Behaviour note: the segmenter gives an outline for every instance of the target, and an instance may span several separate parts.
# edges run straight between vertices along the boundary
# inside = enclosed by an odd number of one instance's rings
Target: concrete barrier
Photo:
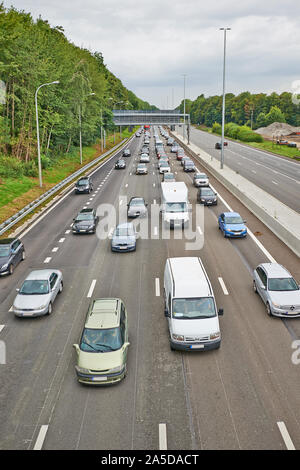
[[[209,154],[193,144],[188,144],[183,141],[183,137],[177,132],[172,132],[173,136],[179,141],[181,146],[195,158],[199,161],[202,166],[206,169],[233,194],[283,242],[300,258],[300,214],[290,208],[265,191],[249,181],[245,178],[225,165],[222,171],[220,168],[220,162]],[[300,193],[300,184],[299,186],[299,195]]]

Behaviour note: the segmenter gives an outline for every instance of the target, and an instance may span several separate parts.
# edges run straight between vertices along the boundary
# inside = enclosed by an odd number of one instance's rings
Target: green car
[[[96,385],[106,385],[116,383],[120,381],[125,377],[127,369],[126,365],[127,359],[127,352],[129,344],[128,339],[128,330],[127,313],[124,304],[121,299],[111,298],[105,299],[96,299],[92,301],[89,307],[84,328],[80,340],[80,344],[73,344],[78,356],[76,370],[78,381],[82,383]]]

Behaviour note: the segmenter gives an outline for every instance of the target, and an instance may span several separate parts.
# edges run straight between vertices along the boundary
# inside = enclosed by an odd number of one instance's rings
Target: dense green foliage
[[[38,94],[39,121],[42,159],[44,167],[58,156],[71,151],[72,147],[79,145],[79,112],[82,120],[82,137],[84,145],[92,145],[100,135],[101,116],[107,133],[113,129],[112,110],[113,106],[124,108],[154,109],[148,103],[141,100],[122,85],[121,81],[108,70],[104,63],[102,54],[98,52],[92,53],[88,50],[79,48],[67,40],[61,26],[52,27],[45,21],[40,18],[35,22],[30,14],[12,8],[4,10],[3,3],[0,7],[0,76],[6,87],[6,98],[0,106],[0,153],[7,157],[7,175],[28,174],[34,174],[34,162],[37,154],[35,108],[35,92],[40,85],[57,80],[61,83],[41,88]]]
[[[224,127],[224,132],[225,136],[245,142],[263,142],[263,137],[260,135],[254,132],[246,125],[240,126],[234,123],[227,123]],[[221,135],[221,124],[215,122],[212,127],[212,132],[216,133]]]
[[[251,127],[251,119],[253,129],[269,125],[273,122],[286,122],[295,126],[300,126],[300,106],[292,103],[292,94],[288,92],[283,92],[280,95],[274,92],[269,95],[264,93],[252,94],[249,92],[244,92],[236,96],[231,93],[226,94],[225,121],[237,124],[241,126],[244,125]],[[194,101],[186,100],[186,112],[190,114],[192,124],[203,124],[210,127],[216,122],[221,124],[222,120],[222,96],[212,96],[207,98],[202,94]],[[183,102],[180,103],[180,111],[183,112]]]

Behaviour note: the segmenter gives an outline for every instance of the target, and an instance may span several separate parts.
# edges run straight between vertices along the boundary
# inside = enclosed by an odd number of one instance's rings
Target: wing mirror
[[[75,349],[77,354],[79,354],[80,350],[79,345],[77,344],[73,344],[74,349]]]
[[[224,309],[222,308],[221,307],[218,311],[218,315],[221,316],[224,314]]]

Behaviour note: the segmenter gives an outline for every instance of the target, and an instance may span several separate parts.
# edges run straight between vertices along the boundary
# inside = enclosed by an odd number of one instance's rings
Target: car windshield
[[[146,165],[144,164],[140,164],[136,167],[140,169],[146,168]]]
[[[117,227],[115,233],[116,236],[133,236],[134,234],[134,232],[132,228],[128,227]]]
[[[243,219],[239,216],[226,216],[225,219],[225,223],[228,224],[244,224],[244,223]]]
[[[80,348],[82,351],[89,352],[106,352],[115,351],[120,349],[122,345],[122,340],[121,335],[120,328],[101,329],[97,329],[85,328],[81,339]]]
[[[80,186],[84,186],[88,184],[90,182],[86,179],[82,180],[80,180],[76,183]]]
[[[164,177],[164,179],[174,179],[174,174],[172,173],[166,173]]]
[[[213,298],[209,297],[205,297],[201,298],[179,299],[173,299],[173,305],[172,314],[174,318],[179,319],[189,319],[210,318],[216,316],[216,312],[215,305]]]
[[[24,295],[41,295],[48,294],[49,292],[49,285],[47,280],[25,280],[19,292],[19,294]]]
[[[82,214],[78,214],[76,218],[76,221],[91,220],[93,220],[94,219],[93,214],[89,214],[83,213]]]
[[[194,163],[192,161],[186,160],[185,163],[186,166],[194,166]]]
[[[163,167],[167,167],[170,165],[168,163],[163,161],[163,162],[160,163],[160,166]]]
[[[271,278],[273,279],[269,279],[268,286],[269,291],[290,291],[299,290],[299,287],[296,282],[293,278]]]
[[[213,196],[216,194],[210,189],[202,189],[201,192],[201,196]]]
[[[139,205],[144,205],[144,200],[141,198],[134,198],[136,199],[132,199],[130,202],[130,205],[134,205],[132,206]]]
[[[202,174],[197,174],[196,176],[195,174],[195,179],[207,179],[207,176],[204,174],[200,175]]]
[[[176,213],[177,212],[185,212],[187,211],[187,207],[185,202],[177,202],[173,203],[167,203],[166,206],[166,212]]]
[[[8,257],[10,252],[9,246],[1,246],[0,249],[0,258],[3,257]]]

